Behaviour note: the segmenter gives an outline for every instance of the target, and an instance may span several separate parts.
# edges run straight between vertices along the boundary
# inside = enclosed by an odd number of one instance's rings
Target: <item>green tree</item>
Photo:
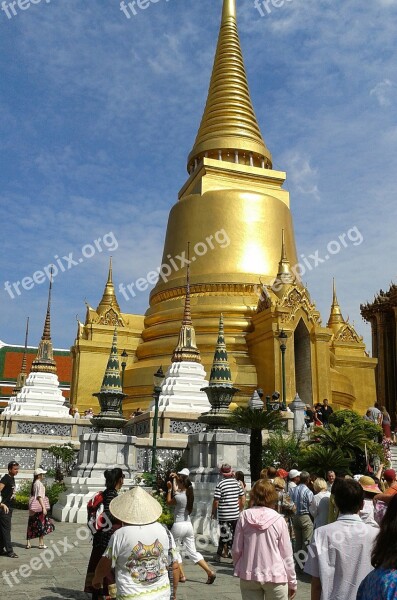
[[[64,475],[69,476],[71,473],[73,465],[76,460],[77,456],[77,450],[69,443],[60,446],[54,445],[48,448],[48,452],[53,455],[54,459],[55,467],[55,479],[62,482]]]
[[[281,414],[277,411],[268,411],[256,410],[249,407],[239,407],[234,410],[230,420],[230,425],[236,429],[244,429],[250,431],[250,465],[251,481],[253,482],[258,480],[260,476],[260,472],[262,468],[262,431],[280,428],[282,423]]]
[[[284,469],[288,471],[300,465],[300,460],[302,453],[302,436],[297,436],[292,433],[286,433],[280,430],[278,430],[271,433],[268,439],[263,446],[262,459],[264,466],[273,466]]]

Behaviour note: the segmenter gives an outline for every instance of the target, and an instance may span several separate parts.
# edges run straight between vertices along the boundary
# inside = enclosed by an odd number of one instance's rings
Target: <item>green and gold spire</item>
[[[27,317],[26,329],[25,334],[25,341],[23,357],[22,361],[21,370],[17,378],[16,384],[13,391],[12,396],[16,396],[21,390],[24,386],[26,382],[27,376],[27,348],[29,328],[29,317]]]
[[[51,270],[47,310],[43,333],[38,349],[36,357],[32,364],[31,372],[41,372],[57,374],[57,370],[56,363],[53,356],[53,349],[51,337],[51,301],[53,277],[53,271]]]
[[[98,315],[101,315],[107,311],[111,306],[117,313],[121,313],[120,308],[117,299],[113,282],[112,261],[112,257],[110,257],[108,276],[107,282],[105,286],[104,292],[101,300],[98,306],[97,311]]]
[[[190,291],[190,261],[187,265],[186,295],[185,300],[184,314],[179,336],[178,343],[174,351],[172,358],[172,362],[194,362],[201,363],[200,353],[197,347],[195,329],[194,330],[191,314]],[[190,256],[190,244],[188,244],[188,262]]]
[[[236,0],[224,0],[221,24],[217,47],[207,101],[199,130],[192,150],[188,158],[188,173],[192,171],[197,163],[204,157],[261,167],[272,168],[272,157],[262,137],[251,100],[237,26]]]
[[[219,324],[219,330],[217,343],[214,355],[214,358],[209,381],[209,386],[228,386],[232,387],[232,381],[230,365],[229,364],[227,351],[224,334],[224,325],[223,314],[221,314]]]
[[[119,359],[117,345],[117,330],[115,327],[111,349],[107,365],[102,384],[100,392],[102,394],[123,394],[121,381]]]
[[[336,290],[335,279],[333,279],[333,299],[331,307],[330,315],[327,326],[332,329],[336,333],[344,325],[346,324],[345,320],[342,315],[341,309],[337,297]]]

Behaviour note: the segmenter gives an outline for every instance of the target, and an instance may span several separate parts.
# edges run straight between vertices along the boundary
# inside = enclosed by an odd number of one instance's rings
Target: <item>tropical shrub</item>
[[[337,449],[329,447],[324,447],[319,444],[312,446],[307,446],[306,450],[303,451],[300,461],[300,468],[307,470],[310,473],[326,478],[327,471],[332,470],[338,473],[345,473],[351,475],[350,467],[351,463],[351,458],[346,456],[341,449]]]
[[[293,468],[297,468],[300,464],[302,453],[302,437],[291,433],[287,434],[278,430],[271,433],[270,434],[268,439],[263,446],[262,457],[263,464],[267,466],[272,466],[284,469],[288,471]]]
[[[47,452],[54,457],[54,462],[55,476],[56,480],[61,482],[64,476],[70,476],[75,462],[77,458],[78,451],[69,443],[60,446],[54,445],[48,448]]]
[[[333,413],[329,420],[329,428],[316,427],[312,433],[309,440],[305,445],[305,450],[302,465],[319,474],[331,469],[337,472],[362,473],[366,471],[369,457],[379,456],[381,462],[385,462],[385,454],[382,445],[378,443],[381,432],[381,428],[377,425],[364,419],[353,411],[344,410]],[[320,447],[328,451],[319,450]],[[335,461],[333,465],[330,458]],[[324,466],[327,461],[328,467]]]

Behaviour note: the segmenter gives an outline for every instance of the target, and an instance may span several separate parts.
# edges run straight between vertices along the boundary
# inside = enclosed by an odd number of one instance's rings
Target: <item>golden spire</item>
[[[25,343],[23,357],[22,361],[21,370],[17,378],[16,384],[13,391],[12,396],[16,396],[21,390],[26,383],[27,373],[27,345],[28,341],[29,323],[29,317],[27,317],[27,320],[25,336]]]
[[[116,296],[113,282],[112,263],[112,257],[110,257],[108,277],[107,281],[101,301],[98,306],[97,311],[98,314],[101,315],[109,309],[109,307],[113,307],[117,313],[121,313],[120,308]]]
[[[283,284],[290,284],[294,283],[294,278],[291,272],[290,263],[287,257],[285,241],[285,231],[286,230],[282,229],[282,239],[281,258],[279,264],[276,282],[280,285]]]
[[[53,270],[51,270],[47,309],[43,333],[38,349],[36,357],[32,364],[31,371],[34,372],[43,372],[55,374],[57,373],[56,363],[53,357],[53,350],[50,327],[51,319],[51,296],[52,292]]]
[[[51,305],[52,283],[53,271],[51,268],[50,279],[50,283],[49,287],[48,300],[47,309],[44,327],[43,333],[42,340],[50,340],[51,338],[51,331],[50,333],[51,325],[51,321],[50,317],[51,311]]]
[[[191,314],[190,293],[190,241],[188,244],[188,260],[187,267],[186,290],[184,313],[183,319],[179,335],[178,343],[174,351],[172,358],[172,362],[201,362],[200,352],[197,347],[196,342],[195,330],[193,326]]]
[[[330,315],[327,326],[332,329],[333,329],[335,333],[339,330],[341,326],[345,324],[345,321],[342,315],[339,303],[337,298],[336,291],[335,278],[333,278],[333,298]]]
[[[188,170],[189,174],[195,167],[196,161],[206,157],[260,167],[272,168],[272,156],[263,140],[255,114],[250,96],[248,84],[237,27],[236,10],[236,0],[224,0],[221,25],[207,101],[201,123],[194,146],[188,158]]]

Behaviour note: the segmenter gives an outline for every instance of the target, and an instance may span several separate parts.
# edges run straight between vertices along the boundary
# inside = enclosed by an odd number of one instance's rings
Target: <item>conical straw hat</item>
[[[132,525],[144,525],[152,523],[158,520],[162,513],[162,508],[158,501],[140,487],[138,486],[120,495],[111,501],[109,509],[113,516],[124,523]]]

